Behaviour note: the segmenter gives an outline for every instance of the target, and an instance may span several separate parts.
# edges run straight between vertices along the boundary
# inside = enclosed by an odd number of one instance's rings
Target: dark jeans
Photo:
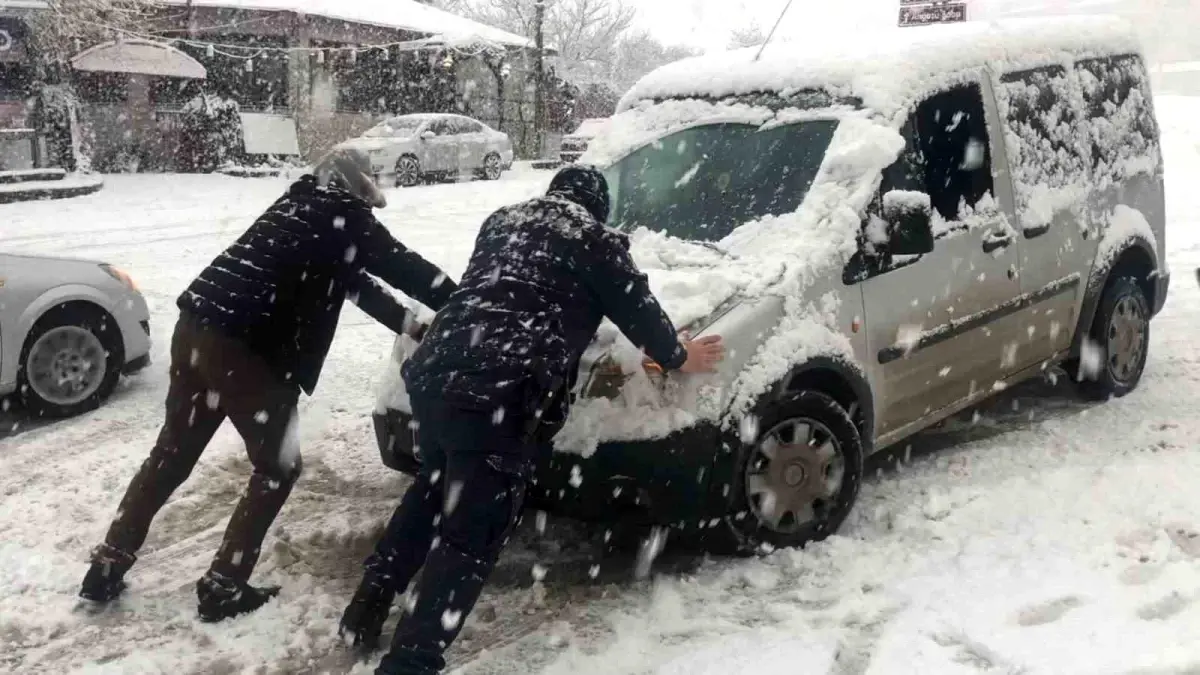
[[[155,445],[130,484],[106,538],[106,544],[133,555],[142,547],[153,519],[171,495],[189,475],[210,440],[227,416],[243,438],[254,471],[226,529],[224,540],[212,564],[212,571],[242,581],[248,580],[256,564],[265,535],[289,495],[301,469],[298,441],[293,426],[299,389],[278,379],[264,362],[241,343],[203,325],[185,313],[177,323],[171,346],[170,384],[166,402],[166,418]]]
[[[421,577],[411,592],[387,654],[376,671],[377,675],[434,675],[445,667],[443,651],[453,642],[478,599],[486,581],[520,516],[533,450],[522,442],[519,419],[495,425],[491,415],[456,409],[439,402],[413,399],[420,446],[421,471],[402,499],[374,553],[365,562],[368,573],[398,593],[404,591],[422,568]]]

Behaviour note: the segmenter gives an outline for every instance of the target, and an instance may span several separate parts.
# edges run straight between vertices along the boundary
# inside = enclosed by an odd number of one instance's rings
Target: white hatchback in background
[[[150,362],[149,314],[145,300],[128,275],[110,265],[91,261],[52,257],[0,254],[0,397],[16,392],[29,415],[36,417],[70,417],[98,407],[112,392],[121,376],[145,368]]]
[[[466,173],[489,180],[497,180],[514,162],[513,146],[508,135],[465,116],[446,114],[422,114],[391,117],[355,138],[343,142],[337,146],[367,151],[377,176],[388,175],[394,176],[396,186],[411,187],[428,178],[456,177]]]

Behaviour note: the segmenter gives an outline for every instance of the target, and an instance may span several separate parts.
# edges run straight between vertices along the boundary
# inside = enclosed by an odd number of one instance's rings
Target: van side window
[[[1006,125],[1007,149],[1012,171],[1017,211],[1023,226],[1027,229],[1049,224],[1047,210],[1032,203],[1036,195],[1048,188],[1053,190],[1077,183],[1089,175],[1080,150],[1087,141],[1086,134],[1080,128],[1078,112],[1073,104],[1069,72],[1060,65],[1004,74],[996,91],[999,112]]]
[[[880,194],[893,190],[919,191],[929,194],[934,211],[944,222],[935,224],[935,235],[942,236],[958,229],[963,207],[972,208],[993,192],[993,177],[991,171],[991,152],[980,87],[976,84],[959,86],[932,96],[920,104],[901,130],[907,144],[899,159],[884,171]]]
[[[923,160],[922,173],[924,192],[930,195],[933,208],[947,224],[959,221],[963,207],[972,208],[985,196],[992,193],[991,153],[980,85],[972,83],[958,86],[932,96],[920,104],[911,118],[920,155]]]
[[[878,236],[883,195],[893,190],[921,192],[929,195],[934,214],[932,226],[935,239],[966,229],[962,221],[963,210],[973,208],[986,197],[993,195],[994,182],[991,170],[991,151],[981,89],[976,82],[950,88],[931,96],[919,105],[900,130],[906,144],[898,160],[884,170],[879,192],[869,207],[860,238],[860,252],[848,264],[843,276],[845,283],[853,283],[917,262],[911,258],[896,258],[872,240]]]
[[[1157,153],[1158,132],[1152,111],[1150,87],[1141,59],[1136,54],[1084,60],[1076,64],[1083,93],[1085,108],[1091,130],[1092,152],[1094,179],[1124,179],[1127,162]]]

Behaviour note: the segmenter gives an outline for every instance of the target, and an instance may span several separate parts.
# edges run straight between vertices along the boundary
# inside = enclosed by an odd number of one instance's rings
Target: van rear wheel
[[[864,460],[862,439],[849,413],[830,397],[816,391],[800,391],[769,403],[759,412],[756,439],[743,445],[737,476],[733,477],[732,511],[725,519],[725,525],[735,542],[731,552],[728,540],[718,545],[724,552],[747,553],[766,544],[779,548],[802,547],[810,542],[822,540],[837,530],[850,512],[859,492]]]
[[[1121,277],[1112,281],[1104,292],[1081,357],[1074,366],[1074,378],[1079,384],[1080,392],[1089,399],[1098,400],[1124,396],[1137,387],[1143,374],[1148,355],[1150,331],[1150,305],[1143,290],[1133,277]]]

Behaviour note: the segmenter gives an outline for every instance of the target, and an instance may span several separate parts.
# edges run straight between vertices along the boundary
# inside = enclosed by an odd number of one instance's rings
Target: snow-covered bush
[[[182,113],[180,147],[178,162],[180,170],[187,172],[212,172],[226,165],[241,160],[244,146],[239,107],[235,101],[221,98],[204,92],[185,104]]]

